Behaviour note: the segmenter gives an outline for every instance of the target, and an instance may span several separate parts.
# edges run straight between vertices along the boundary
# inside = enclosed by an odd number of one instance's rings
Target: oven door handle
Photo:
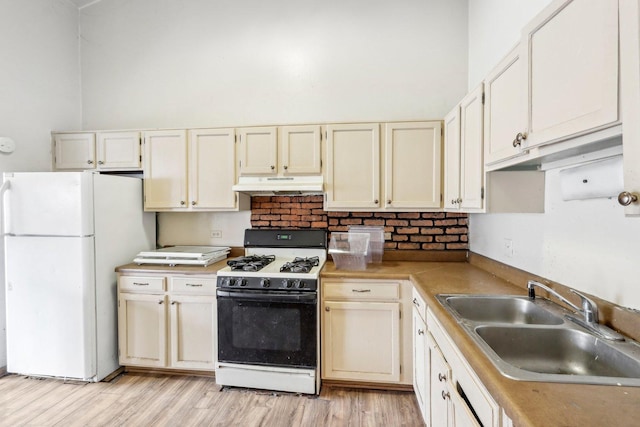
[[[218,289],[215,294],[219,297],[237,299],[265,300],[272,302],[287,302],[296,301],[312,303],[317,301],[317,294],[313,292],[288,292],[284,293],[266,292],[236,291],[227,291]]]

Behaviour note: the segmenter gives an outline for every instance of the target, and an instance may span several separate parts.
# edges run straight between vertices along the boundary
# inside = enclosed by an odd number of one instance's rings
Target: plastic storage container
[[[365,270],[367,265],[367,256],[370,237],[368,233],[357,233],[351,232],[347,233],[339,232],[332,232],[328,252],[332,257],[337,269],[350,270]]]
[[[355,225],[349,227],[349,233],[368,233],[370,237],[369,243],[369,247],[367,255],[367,263],[378,263],[382,262],[384,247],[384,227],[380,226],[367,226]]]

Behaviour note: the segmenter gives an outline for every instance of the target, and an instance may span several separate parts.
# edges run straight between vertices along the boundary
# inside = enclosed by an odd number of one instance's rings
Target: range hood
[[[268,177],[260,176],[245,176],[239,178],[238,183],[232,187],[233,191],[251,194],[273,194],[277,195],[288,194],[296,195],[305,194],[319,194],[323,192],[323,176],[289,176],[285,177],[279,176]]]

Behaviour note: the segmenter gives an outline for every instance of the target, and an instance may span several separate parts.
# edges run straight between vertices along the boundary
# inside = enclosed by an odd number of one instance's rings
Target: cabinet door
[[[327,126],[326,195],[325,209],[374,209],[380,207],[380,145],[379,124],[359,124],[331,125]]]
[[[207,129],[203,130],[190,130],[189,135],[189,203],[193,209],[227,209],[232,210],[237,207],[237,194],[231,190],[236,180],[235,133],[234,129]]]
[[[155,131],[145,132],[144,139],[144,188],[145,210],[180,208],[186,208],[187,198],[187,148],[186,131],[182,130],[175,131]]]
[[[98,133],[96,137],[97,157],[98,167],[101,169],[123,169],[132,170],[141,169],[141,144],[139,132],[106,132],[104,133]]]
[[[483,206],[484,169],[483,154],[483,104],[482,100],[483,88],[482,83],[461,101],[460,106],[460,191],[460,209],[465,210],[481,210]]]
[[[166,308],[164,295],[135,294],[121,293],[118,300],[118,329],[119,351],[119,362],[123,365],[134,365],[154,367],[164,367],[166,363]]]
[[[400,337],[399,333],[400,315],[400,303],[346,302],[326,301],[324,305],[322,342],[323,354],[323,379],[356,380],[376,382],[398,382],[400,378]]]
[[[96,167],[95,156],[95,134],[91,133],[74,133],[72,134],[58,134],[54,135],[55,153],[55,169],[92,169]]]
[[[384,157],[385,171],[385,208],[416,209],[427,208],[439,208],[441,204],[441,137],[442,131],[441,122],[432,122],[398,123],[385,123]]]
[[[458,104],[451,112],[447,114],[444,120],[444,169],[444,206],[445,210],[459,210],[460,198],[460,107]]]
[[[217,334],[215,329],[216,323],[216,300],[214,296],[194,296],[170,295],[170,366],[176,368],[214,370],[216,351],[215,343]]]
[[[522,143],[514,142],[517,134],[525,132],[524,108],[525,104],[524,97],[526,86],[522,79],[520,52],[519,46],[511,51],[487,76],[484,81],[485,98],[484,113],[484,148],[485,164],[488,165],[524,154],[528,151],[522,149]]]
[[[481,424],[478,422],[473,413],[460,395],[456,391],[452,389],[449,394],[451,418],[449,421],[449,425],[455,427],[481,427]]]
[[[429,366],[426,337],[426,326],[424,321],[420,316],[418,310],[414,308],[412,317],[413,319],[413,381],[414,391],[425,422],[428,426],[430,422],[429,411],[429,401],[430,395],[429,390],[430,386],[429,379]]]
[[[320,126],[286,126],[279,129],[279,172],[284,175],[317,175],[321,174],[321,131]]]
[[[638,198],[636,202],[625,206],[625,215],[640,215],[640,119],[640,69],[640,5],[637,0],[620,2],[620,9],[621,95],[623,130],[623,147],[624,189]]]
[[[430,369],[430,402],[431,426],[445,426],[452,425],[449,421],[452,417],[451,412],[449,383],[451,378],[451,372],[450,368],[432,336],[427,333],[427,342],[429,358],[431,366]]]
[[[277,172],[277,128],[273,127],[257,127],[255,128],[244,128],[238,130],[240,141],[239,149],[240,163],[240,175],[275,175]]]
[[[618,1],[609,1],[556,0],[544,10],[523,29],[523,39],[521,43],[524,78],[522,82],[528,83],[527,113],[527,124],[528,130],[527,145],[531,147],[610,125],[618,120]]]

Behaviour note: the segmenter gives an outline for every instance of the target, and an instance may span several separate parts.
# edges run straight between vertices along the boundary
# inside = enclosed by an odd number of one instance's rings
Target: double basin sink
[[[504,376],[517,380],[631,386],[640,386],[640,345],[633,340],[616,341],[604,340],[566,318],[569,312],[557,304],[542,298],[531,300],[527,296],[477,295],[452,295],[441,294],[436,297],[440,302],[457,320],[478,346]]]

